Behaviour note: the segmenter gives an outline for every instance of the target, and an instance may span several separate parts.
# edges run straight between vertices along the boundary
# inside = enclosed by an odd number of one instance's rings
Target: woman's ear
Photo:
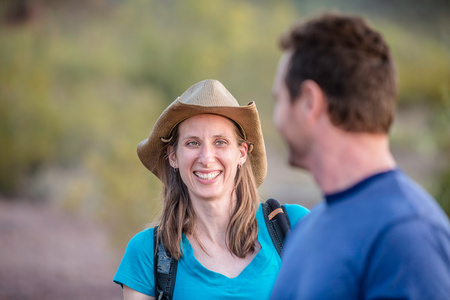
[[[248,152],[249,145],[245,142],[243,142],[239,147],[240,158],[239,161],[242,164],[247,160]]]
[[[174,168],[178,168],[176,157],[176,155],[174,146],[169,145],[167,148],[167,155],[169,162],[170,165]]]

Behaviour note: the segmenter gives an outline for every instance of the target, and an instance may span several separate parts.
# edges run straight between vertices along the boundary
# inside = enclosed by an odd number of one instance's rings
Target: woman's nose
[[[212,146],[207,145],[203,145],[201,149],[199,160],[200,163],[207,167],[214,159],[214,150],[212,147]]]

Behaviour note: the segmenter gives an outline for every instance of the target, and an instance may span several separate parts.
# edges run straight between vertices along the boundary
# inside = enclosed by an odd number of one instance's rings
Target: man
[[[450,227],[448,219],[433,198],[429,195],[398,168],[389,149],[388,132],[395,114],[396,100],[396,77],[394,64],[389,50],[381,35],[368,26],[362,18],[335,14],[326,14],[302,24],[297,24],[280,40],[284,53],[279,64],[274,84],[275,108],[273,121],[290,148],[289,161],[292,166],[309,169],[325,197],[296,228],[288,239],[282,267],[272,294],[272,299],[346,299],[450,299]]]

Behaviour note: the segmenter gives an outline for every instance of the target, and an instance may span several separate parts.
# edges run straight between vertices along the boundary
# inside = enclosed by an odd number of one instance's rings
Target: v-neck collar
[[[249,280],[256,278],[262,271],[266,267],[268,262],[272,259],[274,254],[279,255],[274,251],[270,251],[270,247],[261,237],[261,229],[260,227],[258,234],[258,241],[262,247],[249,264],[243,269],[239,275],[233,278],[228,277],[220,273],[212,271],[203,266],[197,259],[194,254],[193,248],[185,234],[182,235],[183,259],[179,262],[186,264],[186,271],[195,273],[198,276],[203,277],[207,280],[219,285],[230,282],[242,284]],[[260,222],[258,222],[258,226],[261,227]],[[260,209],[257,214],[261,213]]]

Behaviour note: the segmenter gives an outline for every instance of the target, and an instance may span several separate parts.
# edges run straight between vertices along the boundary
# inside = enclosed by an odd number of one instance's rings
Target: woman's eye
[[[222,146],[220,145],[225,145],[228,143],[224,140],[218,140],[217,142],[216,140],[216,145]]]
[[[196,141],[190,141],[186,143],[186,146],[197,146],[200,144]]]

